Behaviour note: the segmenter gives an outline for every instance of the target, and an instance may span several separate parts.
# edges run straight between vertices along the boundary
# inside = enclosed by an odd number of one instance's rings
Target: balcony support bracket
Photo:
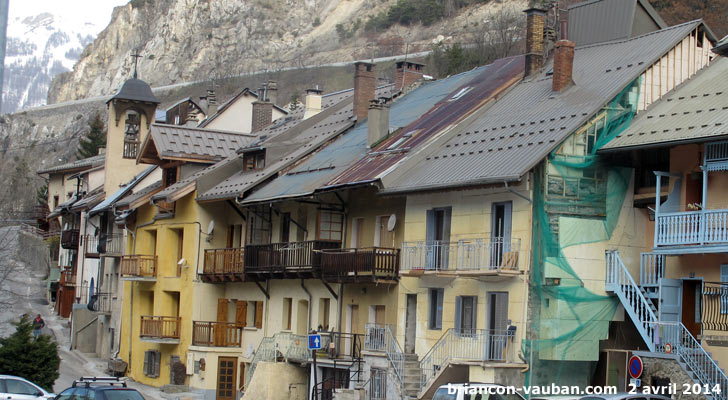
[[[236,206],[231,200],[227,200],[227,202],[236,213],[238,215],[242,218],[243,221],[246,221],[246,217],[245,216]]]
[[[338,301],[339,296],[337,294],[329,284],[329,283],[322,279],[322,282],[326,288],[327,288],[334,298],[334,299]],[[343,285],[342,283],[341,285]]]
[[[268,291],[261,285],[259,281],[256,280],[255,283],[259,288],[268,300],[270,299],[270,296]]]

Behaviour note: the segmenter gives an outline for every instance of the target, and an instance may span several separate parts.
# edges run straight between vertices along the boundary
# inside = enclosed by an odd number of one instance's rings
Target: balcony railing
[[[130,159],[135,159],[137,156],[140,144],[139,140],[135,138],[125,138],[124,141],[123,154],[123,158]]]
[[[380,279],[397,280],[399,272],[399,249],[373,247],[369,248],[331,249],[321,251],[321,266],[322,276],[331,282],[349,282],[376,281]]]
[[[245,247],[245,274],[251,273],[284,274],[316,274],[320,273],[321,253],[316,250],[335,249],[340,248],[340,242],[336,241],[315,240],[311,241],[257,245],[249,245]]]
[[[60,285],[69,286],[75,286],[76,284],[76,271],[74,270],[70,267],[65,267],[67,268],[62,271],[61,272],[60,279],[59,281]]]
[[[98,236],[90,235],[85,236],[84,243],[85,252],[87,257],[110,256],[121,256],[124,252],[124,235],[119,233],[113,234],[103,234]]]
[[[240,347],[243,328],[235,323],[223,322],[193,321],[193,331],[192,344],[199,346],[232,347]]]
[[[153,316],[141,316],[140,337],[144,338],[163,339],[179,339],[180,337],[181,317]]]
[[[133,277],[148,278],[156,278],[157,272],[157,256],[141,255],[126,255],[121,257],[120,274]]]
[[[671,213],[659,213],[656,216],[655,235],[655,246],[695,245],[699,245],[728,243],[728,210],[724,209],[718,210],[707,210]]]
[[[199,275],[203,281],[210,282],[241,281],[244,271],[244,248],[226,248],[222,249],[213,249],[205,250],[203,272]]]
[[[703,285],[702,313],[701,319],[703,330],[728,331],[728,283],[717,283],[705,282]]]
[[[455,242],[433,241],[405,242],[402,249],[402,270],[448,271],[476,271],[491,270],[495,271],[506,270],[518,271],[518,252],[520,248],[520,238],[506,241],[502,238],[484,239],[465,239]]]
[[[69,229],[61,231],[61,247],[65,249],[77,249],[79,245],[79,238],[80,234],[78,229]]]
[[[98,293],[93,295],[92,294],[89,304],[89,308],[95,312],[104,313],[111,313],[112,309],[112,303],[113,295],[110,293]]]

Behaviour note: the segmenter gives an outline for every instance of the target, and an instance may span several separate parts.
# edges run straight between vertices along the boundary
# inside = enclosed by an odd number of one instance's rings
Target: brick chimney
[[[277,104],[277,83],[274,81],[270,80],[267,82],[266,91],[267,98],[266,100],[274,104]]]
[[[396,63],[396,71],[395,86],[398,91],[408,87],[417,81],[423,79],[424,69],[424,64],[406,61],[401,61]]]
[[[369,106],[369,102],[375,98],[375,89],[376,83],[375,64],[364,62],[355,62],[354,91],[354,114],[358,121],[362,121],[368,114]]]
[[[306,90],[305,106],[304,119],[307,119],[321,112],[322,108],[322,91],[318,85],[317,85],[312,88]]]
[[[252,131],[253,133],[257,132],[261,130],[272,123],[272,116],[273,104],[269,102],[263,101],[256,101],[252,103]]]
[[[367,125],[368,130],[367,147],[371,148],[389,135],[389,114],[390,106],[387,98],[371,100],[369,105]]]
[[[537,73],[543,65],[544,39],[544,31],[546,10],[535,8],[530,8],[524,11],[527,16],[526,31],[526,45],[525,76],[531,76]]]
[[[555,43],[554,57],[553,76],[552,91],[559,92],[573,84],[572,76],[574,56],[575,43],[568,40],[560,40]]]

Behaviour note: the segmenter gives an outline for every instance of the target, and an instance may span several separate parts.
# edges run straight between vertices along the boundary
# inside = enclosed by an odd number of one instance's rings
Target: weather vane
[[[134,53],[130,55],[134,60],[134,65],[133,78],[136,79],[137,77],[137,62],[138,58],[142,58],[143,57],[139,54],[138,50],[134,50]]]

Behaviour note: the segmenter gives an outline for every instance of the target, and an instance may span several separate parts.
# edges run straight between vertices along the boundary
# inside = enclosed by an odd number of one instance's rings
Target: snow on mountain
[[[45,7],[39,2],[34,2],[36,7],[28,8],[19,3],[11,2],[7,33],[7,41],[1,113],[11,113],[24,108],[46,105],[48,88],[53,77],[57,74],[71,70],[85,48],[108,24],[113,6],[123,4],[122,0],[105,0],[108,5],[102,8],[84,8],[82,2],[74,2],[78,7]],[[102,3],[105,1],[93,0]]]

